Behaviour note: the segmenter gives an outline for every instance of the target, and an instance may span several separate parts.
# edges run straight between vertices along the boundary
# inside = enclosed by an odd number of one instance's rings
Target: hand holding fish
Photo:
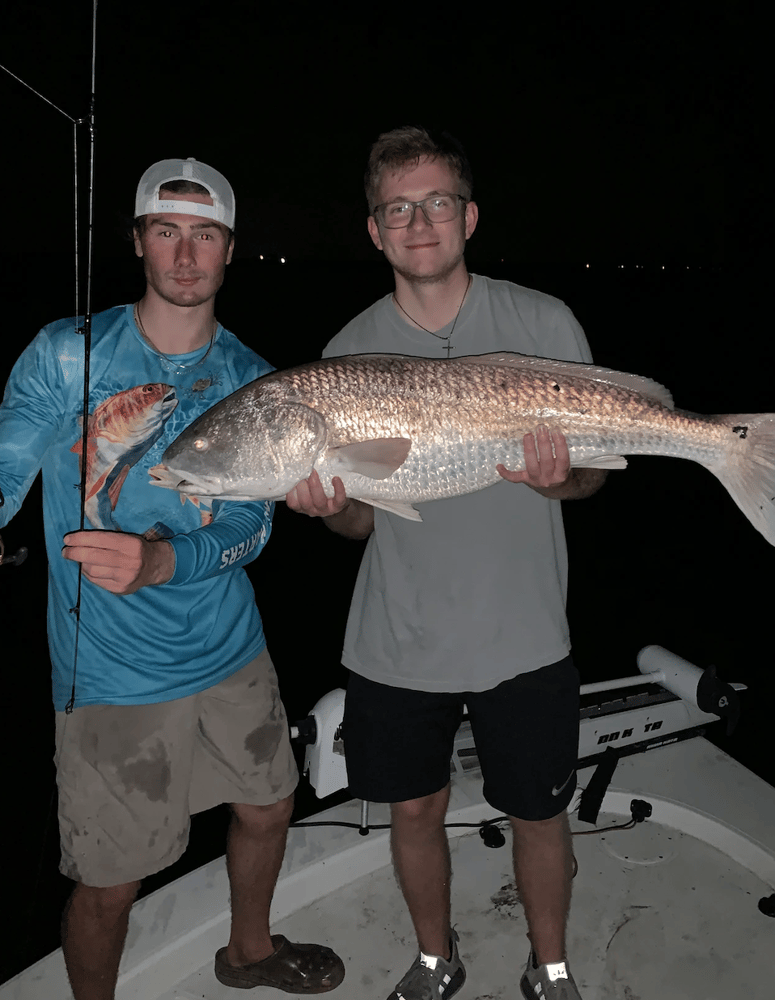
[[[523,483],[537,490],[543,491],[564,484],[570,475],[570,455],[565,436],[559,432],[550,432],[546,425],[540,424],[535,433],[525,434],[523,438],[525,469],[518,471],[510,471],[501,463],[496,466],[498,472],[505,479],[514,483]]]
[[[337,477],[332,477],[332,485],[334,489],[334,497],[328,497],[325,493],[317,471],[313,470],[310,476],[296,485],[286,496],[286,502],[292,510],[313,517],[317,516],[322,517],[330,516],[339,513],[347,505],[348,499],[341,478]]]
[[[351,538],[366,538],[374,529],[374,507],[347,496],[343,482],[337,475],[330,480],[334,491],[334,497],[327,497],[317,471],[313,470],[308,478],[298,483],[286,496],[286,502],[292,510],[313,517],[323,517],[328,527],[335,532]]]
[[[569,449],[565,435],[560,432],[550,432],[546,425],[540,424],[535,433],[527,433],[523,438],[525,470],[510,471],[501,462],[495,467],[502,478],[514,483],[524,483],[546,498],[564,500],[588,497],[601,487],[608,473],[604,470],[586,469],[572,469]]]
[[[91,583],[117,595],[130,595],[143,587],[165,583],[172,577],[175,565],[174,551],[167,541],[161,540],[150,542],[138,535],[107,531],[76,531],[64,536],[63,558],[82,563],[84,575]]]

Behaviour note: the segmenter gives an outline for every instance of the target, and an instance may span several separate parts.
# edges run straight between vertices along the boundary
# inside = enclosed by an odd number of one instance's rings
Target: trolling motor
[[[583,822],[595,824],[606,792],[621,756],[668,744],[701,733],[702,727],[720,718],[726,718],[728,735],[735,728],[740,716],[739,691],[745,690],[745,685],[720,681],[713,666],[701,669],[657,644],[642,648],[636,659],[640,673],[635,676],[582,685],[580,694],[587,695],[624,690],[655,683],[664,689],[661,693],[620,697],[598,707],[582,708],[580,721],[579,766],[598,765],[581,797],[578,815]],[[292,740],[306,745],[304,769],[318,797],[322,798],[347,787],[348,780],[342,733],[345,691],[340,688],[323,695],[308,717],[291,728]],[[478,758],[469,723],[464,720],[455,739],[452,767],[457,774],[478,768]],[[368,833],[368,802],[362,805],[361,834]]]
[[[705,712],[727,720],[727,736],[732,734],[740,718],[740,702],[738,691],[745,690],[745,685],[725,683],[716,676],[716,667],[712,665],[703,670],[657,644],[642,648],[637,657],[638,668],[650,680],[660,684],[674,694]]]
[[[744,684],[723,682],[717,676],[715,666],[701,669],[659,645],[642,647],[636,658],[640,675],[581,686],[581,695],[591,694],[642,686],[647,683],[657,684],[678,699],[665,702],[662,696],[643,696],[631,700],[621,699],[615,704],[616,712],[608,718],[617,722],[604,726],[593,711],[585,721],[583,710],[580,743],[580,759],[583,764],[596,763],[596,768],[581,796],[577,818],[595,825],[605,795],[620,758],[627,754],[667,744],[703,732],[703,727],[719,718],[727,719],[727,736],[732,733],[740,717],[739,691],[747,689]],[[600,729],[610,729],[612,724],[614,730],[598,735]]]
[[[610,702],[608,714],[599,709],[582,709],[579,754],[580,767],[601,762],[603,755],[613,764],[621,755],[674,741],[681,736],[694,735],[704,726],[719,718],[726,718],[728,735],[735,728],[740,716],[740,693],[746,685],[719,680],[714,666],[701,669],[657,644],[642,648],[637,657],[639,675],[582,685],[581,695],[619,691],[654,683],[665,689],[660,695],[624,697]],[[323,696],[307,718],[291,729],[294,740],[306,745],[304,770],[320,798],[346,787],[348,782],[341,728],[344,712],[344,690],[339,688]],[[464,773],[477,765],[475,749],[468,724],[464,722],[455,741],[454,770]]]

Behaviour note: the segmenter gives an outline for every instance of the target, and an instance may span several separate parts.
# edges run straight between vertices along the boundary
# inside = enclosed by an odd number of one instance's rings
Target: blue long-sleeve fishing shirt
[[[198,501],[150,484],[149,468],[159,462],[166,447],[196,416],[236,389],[273,369],[270,365],[219,324],[213,346],[168,361],[145,342],[134,323],[131,305],[112,308],[93,317],[86,471],[86,527],[169,539],[177,560],[171,581],[119,597],[83,579],[74,704],[140,704],[171,700],[204,690],[235,672],[260,653],[265,645],[262,623],[244,566],[256,558],[270,535],[273,503]],[[0,509],[0,528],[17,512],[37,473],[42,469],[45,537],[49,560],[48,623],[55,708],[63,710],[72,692],[75,656],[77,565],[61,556],[64,535],[79,528],[84,354],[84,339],[74,318],[47,325],[25,350],[11,373],[0,410],[0,483],[6,502]]]

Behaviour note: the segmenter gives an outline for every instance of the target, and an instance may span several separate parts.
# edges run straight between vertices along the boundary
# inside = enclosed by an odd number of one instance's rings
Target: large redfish
[[[624,468],[626,454],[670,456],[695,460],[717,476],[755,527],[775,545],[775,414],[700,415],[675,409],[669,391],[648,379],[599,367],[505,353],[449,360],[435,360],[395,355],[356,355],[322,360],[267,375],[238,390],[201,415],[164,452],[162,463],[151,470],[158,484],[189,494],[225,499],[279,499],[315,468],[330,495],[332,476],[342,477],[348,495],[408,518],[421,519],[412,504],[476,491],[499,481],[498,462],[513,470],[524,468],[522,437],[543,424],[566,435],[573,467]]]

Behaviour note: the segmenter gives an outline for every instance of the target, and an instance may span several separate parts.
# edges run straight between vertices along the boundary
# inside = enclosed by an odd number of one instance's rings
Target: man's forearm
[[[355,539],[364,539],[374,530],[374,508],[369,504],[350,498],[343,509],[334,514],[323,517],[323,521],[329,529],[343,536]]]
[[[530,487],[543,496],[549,499],[565,500],[582,499],[589,497],[601,488],[608,474],[607,470],[601,469],[590,469],[572,468],[566,481],[555,486],[542,488],[538,487]]]

